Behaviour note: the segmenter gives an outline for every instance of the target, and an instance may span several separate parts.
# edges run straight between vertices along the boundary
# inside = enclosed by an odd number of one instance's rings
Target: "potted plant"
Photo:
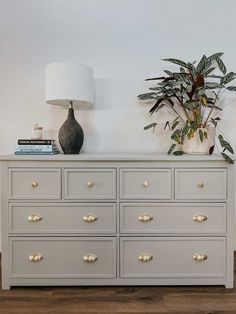
[[[199,63],[193,62],[185,62],[181,60],[172,58],[163,59],[163,61],[167,61],[179,66],[177,72],[172,72],[168,70],[164,70],[165,76],[147,79],[148,80],[158,81],[157,85],[149,88],[149,92],[138,95],[139,100],[151,100],[154,102],[149,112],[151,115],[165,109],[173,112],[176,117],[172,120],[165,121],[165,130],[167,127],[172,131],[171,138],[174,142],[169,149],[168,154],[182,155],[184,153],[199,153],[212,154],[215,146],[215,136],[216,134],[223,151],[221,153],[227,162],[233,163],[233,159],[227,153],[234,154],[233,148],[225,139],[222,134],[217,134],[217,127],[218,123],[221,119],[219,114],[222,109],[220,98],[225,90],[236,91],[236,86],[229,85],[236,77],[236,72],[228,72],[221,58],[224,53],[220,52],[207,56],[203,55]],[[157,123],[152,123],[144,128],[145,130],[156,127]],[[178,149],[179,144],[182,150]]]

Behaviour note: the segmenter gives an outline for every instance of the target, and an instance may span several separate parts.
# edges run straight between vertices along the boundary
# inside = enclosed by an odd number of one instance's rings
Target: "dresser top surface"
[[[13,155],[15,154],[7,155],[0,155],[0,161],[224,161],[221,155],[216,154],[210,155],[189,155],[185,154],[181,156],[177,156],[157,153],[83,153],[76,155],[66,155],[62,154],[54,155]]]

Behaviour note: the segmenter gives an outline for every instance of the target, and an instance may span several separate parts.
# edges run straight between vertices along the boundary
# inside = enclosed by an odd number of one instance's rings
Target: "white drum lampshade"
[[[59,131],[59,141],[63,151],[66,154],[78,154],[82,147],[84,139],[84,134],[82,128],[75,119],[73,106],[76,104],[85,103],[89,104],[93,103],[94,89],[93,71],[91,67],[86,65],[75,65],[70,63],[60,62],[48,64],[46,67],[46,82],[45,97],[47,103],[55,105],[68,105],[69,107],[67,120],[64,122]]]

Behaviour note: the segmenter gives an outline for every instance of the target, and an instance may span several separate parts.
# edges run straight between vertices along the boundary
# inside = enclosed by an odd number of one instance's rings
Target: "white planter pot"
[[[209,150],[214,144],[215,146],[215,136],[211,129],[201,128],[202,131],[208,133],[208,137],[207,140],[204,136],[203,142],[200,141],[199,132],[199,128],[197,131],[191,139],[186,138],[182,146],[183,152],[187,154],[209,154]]]

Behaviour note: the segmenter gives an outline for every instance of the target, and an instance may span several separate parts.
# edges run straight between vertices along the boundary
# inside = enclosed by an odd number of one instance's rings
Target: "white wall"
[[[86,138],[83,152],[134,152],[165,152],[169,146],[168,135],[160,136],[163,132],[160,125],[158,134],[143,131],[143,126],[152,121],[147,112],[149,106],[137,104],[136,95],[145,90],[144,78],[159,74],[166,65],[160,59],[166,57],[177,57],[191,61],[197,59],[204,53],[208,54],[219,51],[225,52],[224,60],[230,70],[236,70],[236,47],[235,40],[236,18],[236,0],[85,0],[0,0],[0,154],[13,153],[17,138],[30,136],[31,127],[36,121],[47,130],[58,130],[66,115],[65,109],[48,105],[44,101],[44,72],[46,64],[55,61],[65,61],[89,64],[94,68],[96,80],[96,101],[94,107],[80,110],[77,116],[84,129]],[[234,122],[236,115],[236,102],[226,108],[224,115],[224,132],[236,149],[236,126]]]

